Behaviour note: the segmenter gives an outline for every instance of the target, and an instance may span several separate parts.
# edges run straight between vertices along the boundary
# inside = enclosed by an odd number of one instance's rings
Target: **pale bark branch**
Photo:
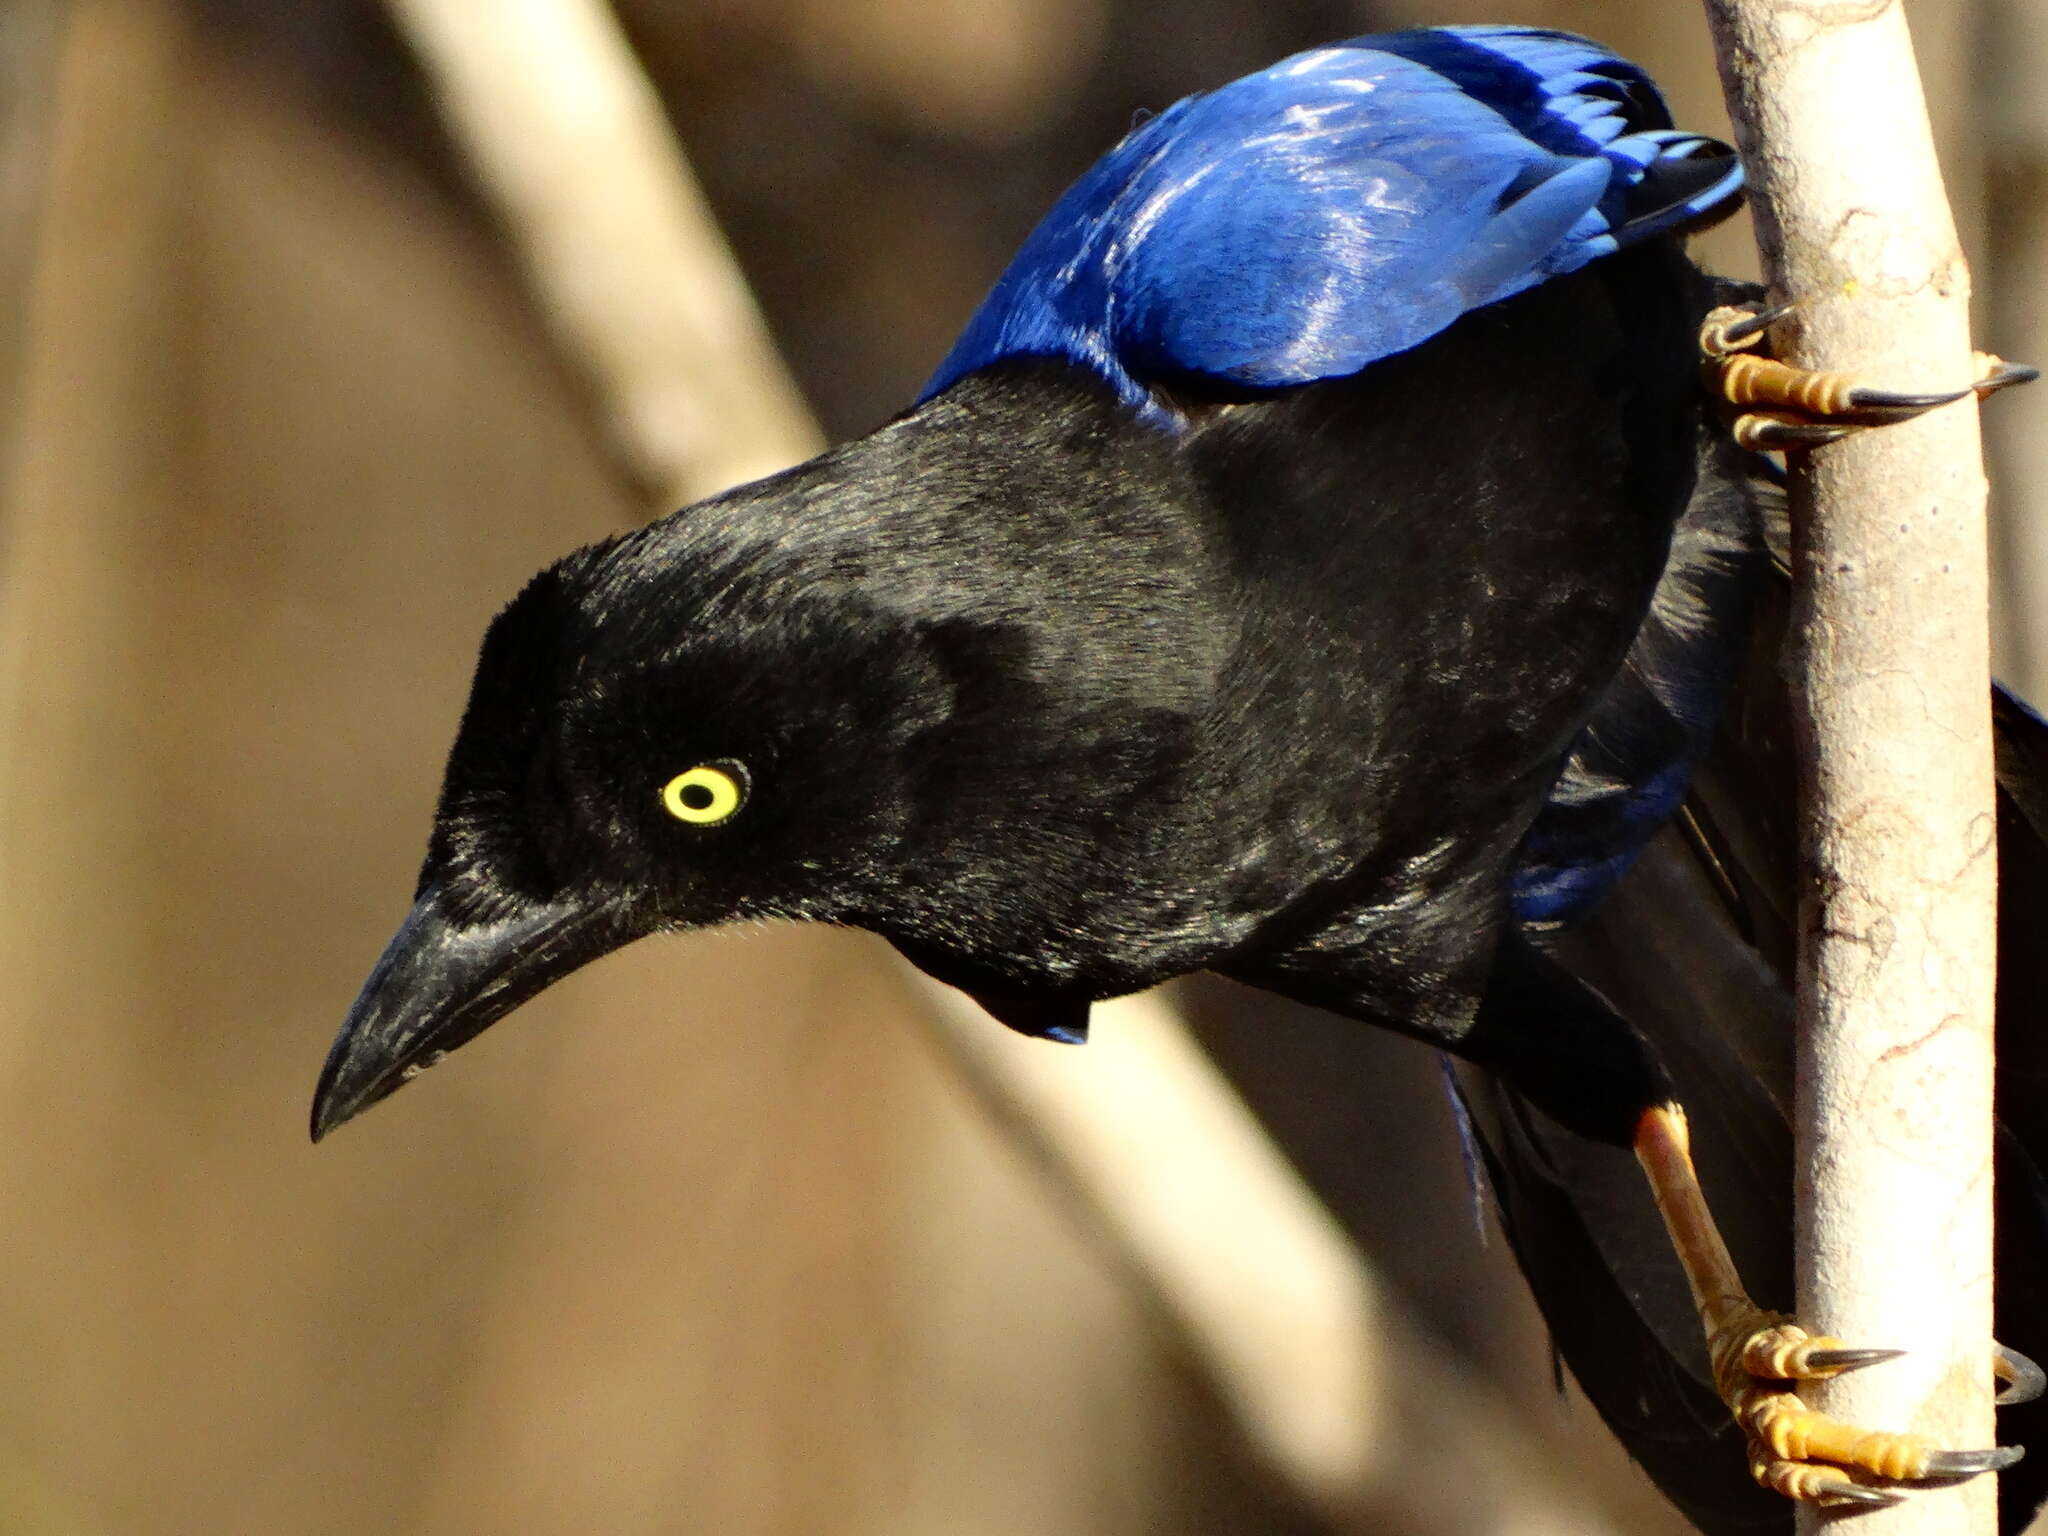
[[[1079,1052],[1011,1037],[958,994],[917,975],[914,986],[934,1027],[994,1103],[1044,1154],[1164,1309],[1258,1453],[1309,1503],[1346,1525],[1369,1513],[1379,1529],[1599,1533],[1609,1528],[1498,1396],[1478,1384],[1399,1306],[1190,1039],[1171,1005],[1155,994],[1102,1006],[1094,1044]],[[390,0],[393,13],[423,59],[453,130],[518,252],[538,301],[637,475],[672,501],[688,501],[808,456],[819,442],[639,69],[603,0],[506,0],[484,21],[471,0]]]
[[[1860,1344],[1908,1349],[1906,1359],[1847,1377],[1812,1395],[1830,1412],[1874,1428],[1917,1430],[1956,1448],[1991,1444],[1991,1188],[1994,817],[1989,721],[1983,478],[1974,405],[1967,402],[1823,449],[1794,467],[1796,601],[1792,687],[1802,730],[1803,849],[1798,1077],[1798,1303],[1802,1322]],[[1803,306],[1777,334],[1780,356],[1814,368],[1855,368],[1886,388],[1957,388],[1972,377],[1967,278],[1934,154],[1904,16],[1895,0],[1707,0],[1773,293]],[[1863,1536],[1995,1531],[1995,1487],[1988,1477],[1856,1520]]]

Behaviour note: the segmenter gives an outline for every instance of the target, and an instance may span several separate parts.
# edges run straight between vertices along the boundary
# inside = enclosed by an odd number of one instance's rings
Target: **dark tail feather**
[[[1643,1181],[1626,1152],[1571,1137],[1476,1069],[1461,1068],[1463,1096],[1480,1131],[1489,1176],[1507,1236],[1550,1328],[1553,1344],[1610,1429],[1680,1511],[1702,1531],[1774,1533],[1792,1529],[1789,1508],[1748,1479],[1742,1440],[1706,1378],[1704,1350],[1697,1338],[1676,1348],[1666,1325],[1685,1293],[1682,1275],[1660,1284],[1653,1263],[1636,1270],[1615,1261],[1615,1243],[1662,1237],[1653,1209],[1630,1211]],[[1561,1167],[1550,1155],[1553,1136],[1604,1169],[1568,1156]]]
[[[1467,1068],[1462,1078],[1511,1244],[1563,1358],[1611,1430],[1687,1518],[1710,1535],[1792,1531],[1791,1507],[1750,1480],[1740,1438],[1712,1389],[1699,1326],[1686,1284],[1643,1177],[1629,1152],[1573,1135],[1486,1074]],[[1746,1019],[1755,1044],[1789,1043],[1790,999],[1734,926],[1719,884],[1674,828],[1653,844],[1612,902],[1556,942],[1556,953],[1658,1047],[1692,1119],[1694,1150],[1733,1254],[1760,1301],[1790,1302],[1790,1144],[1784,1114],[1763,1083],[1771,1075],[1789,1087],[1789,1058],[1777,1073],[1761,1073],[1736,1038],[1690,1022]]]

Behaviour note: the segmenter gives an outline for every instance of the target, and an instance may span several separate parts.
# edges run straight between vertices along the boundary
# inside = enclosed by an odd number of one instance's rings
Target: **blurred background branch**
[[[1797,1315],[1813,1331],[1854,1340],[1882,1338],[1905,1355],[1891,1370],[1849,1373],[1810,1389],[1815,1408],[1850,1423],[1917,1432],[1944,1446],[1996,1444],[1991,1384],[1982,1365],[1992,1346],[1993,1027],[1997,867],[1991,729],[1984,471],[1974,399],[1888,431],[1865,433],[1790,464],[1794,606],[1787,664],[1801,753],[1797,1080]],[[1772,299],[1800,306],[1774,333],[1778,357],[1809,370],[1845,369],[1903,390],[1961,390],[1973,379],[1970,279],[1936,154],[1911,37],[1900,8],[1825,11],[1760,0],[1707,0]],[[1866,1512],[1857,1524],[1875,1536],[1990,1536],[2000,1528],[1993,1478]],[[1834,1516],[1806,1509],[1800,1530],[1824,1530]]]
[[[453,0],[392,0],[391,11],[428,70],[432,85],[570,362],[586,374],[624,462],[657,505],[681,504],[786,467],[824,446],[668,127],[658,95],[635,63],[608,5],[557,0],[500,0],[486,11]]]

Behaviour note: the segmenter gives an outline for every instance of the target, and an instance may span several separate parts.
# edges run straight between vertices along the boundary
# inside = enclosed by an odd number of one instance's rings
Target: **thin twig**
[[[1154,995],[1102,1006],[1095,1041],[1083,1053],[1011,1037],[958,993],[916,976],[929,1019],[992,1102],[1037,1145],[1172,1320],[1258,1452],[1305,1501],[1347,1524],[1371,1511],[1382,1528],[1495,1532],[1607,1529],[1499,1399],[1473,1381],[1393,1300],[1187,1035],[1171,1005]],[[602,0],[507,0],[483,20],[471,0],[391,0],[391,8],[424,60],[457,136],[520,254],[537,298],[641,478],[681,501],[805,457],[818,441],[665,124],[652,91]]]
[[[1906,1359],[1843,1378],[1816,1395],[1828,1411],[1874,1428],[1916,1430],[1957,1448],[1990,1445],[1992,1019],[1994,866],[1983,479],[1974,405],[1965,401],[1912,424],[1863,434],[1811,455],[1795,474],[1795,700],[1803,723],[1804,855],[1797,1107],[1799,1306],[1803,1321],[1857,1344],[1909,1349]],[[1915,391],[1959,387],[1971,378],[1967,277],[1935,159],[1904,17],[1898,4],[1707,0],[1739,142],[1752,175],[1759,242],[1775,296],[1801,301],[1779,354],[1810,368],[1856,368],[1884,387]],[[1989,1477],[1857,1519],[1866,1536],[1995,1531],[1995,1487]]]

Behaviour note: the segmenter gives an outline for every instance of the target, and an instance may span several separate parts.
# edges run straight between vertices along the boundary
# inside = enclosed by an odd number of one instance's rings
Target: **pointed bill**
[[[605,919],[607,909],[565,903],[535,905],[508,917],[473,924],[453,919],[441,886],[423,887],[414,907],[378,961],[330,1050],[314,1096],[310,1133],[316,1142],[558,979],[622,942]]]

